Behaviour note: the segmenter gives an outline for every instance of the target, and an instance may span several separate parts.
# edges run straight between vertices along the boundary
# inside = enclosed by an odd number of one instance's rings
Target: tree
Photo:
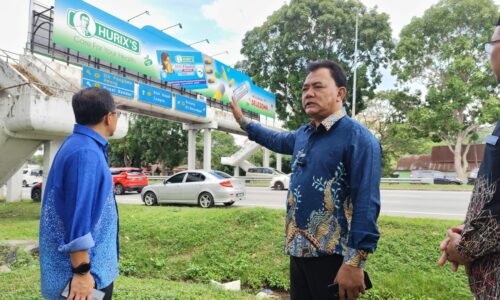
[[[357,115],[358,120],[364,124],[375,135],[382,145],[382,177],[389,177],[392,173],[397,162],[401,155],[408,154],[421,154],[430,153],[433,144],[429,138],[417,131],[411,129],[409,125],[406,121],[406,112],[409,107],[413,107],[419,100],[418,96],[412,95],[399,91],[384,91],[377,93],[375,98],[367,102],[367,108],[361,113]]]
[[[184,161],[187,155],[187,134],[182,128],[182,124],[175,122],[143,116],[137,116],[132,118],[128,134],[123,140],[111,142],[110,157],[110,161],[120,166],[122,161],[126,166],[141,166],[159,163],[162,170],[175,167]]]
[[[39,165],[43,165],[43,155],[33,155],[29,161],[30,164]]]
[[[264,24],[246,33],[241,51],[245,58],[235,66],[250,75],[257,84],[268,89],[276,95],[277,114],[280,119],[285,121],[285,127],[294,129],[309,119],[303,111],[300,100],[302,87],[306,74],[306,64],[311,61],[327,59],[340,63],[348,74],[348,92],[352,91],[353,76],[351,71],[354,63],[354,45],[356,12],[359,12],[359,30],[357,88],[357,111],[361,111],[364,107],[362,96],[373,97],[375,89],[381,80],[380,67],[387,66],[393,45],[387,13],[378,13],[375,8],[368,10],[360,1],[350,0],[291,0],[290,5],[285,5],[269,17]],[[352,100],[347,99],[348,110]]]
[[[415,107],[410,109],[407,115],[409,124],[414,129],[445,142],[454,155],[454,165],[459,178],[466,178],[467,162],[466,158],[470,145],[478,135],[474,135],[481,123],[495,121],[499,116],[500,101],[494,94],[495,84],[488,65],[488,58],[483,49],[484,42],[488,41],[492,33],[493,25],[498,15],[498,11],[492,0],[443,0],[427,10],[421,18],[414,18],[411,23],[403,28],[395,53],[395,59],[392,70],[402,83],[420,83],[429,89],[424,102],[415,103]],[[463,143],[468,143],[464,150]]]
[[[238,151],[239,147],[235,145],[234,138],[228,133],[216,130],[212,130],[212,150],[211,165],[212,169],[222,171],[232,175],[233,171],[233,167],[221,164],[221,157],[230,156]],[[203,134],[199,134],[197,144],[197,156],[200,161],[203,157],[203,153],[204,145]]]

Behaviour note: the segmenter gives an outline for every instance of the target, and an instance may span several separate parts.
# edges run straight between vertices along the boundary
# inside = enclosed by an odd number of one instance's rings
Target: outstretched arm
[[[295,132],[283,131],[277,131],[266,128],[255,122],[251,122],[244,117],[240,108],[237,104],[234,99],[230,102],[235,120],[240,124],[241,128],[247,132],[249,139],[275,152],[283,154],[293,154],[293,152],[295,141]]]

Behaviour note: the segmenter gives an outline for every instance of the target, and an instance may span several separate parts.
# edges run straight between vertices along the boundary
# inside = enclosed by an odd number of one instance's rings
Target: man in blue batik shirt
[[[72,102],[76,122],[73,133],[64,142],[55,157],[46,183],[40,218],[40,262],[42,295],[47,299],[60,299],[65,286],[71,281],[70,291],[68,299],[92,299],[93,288],[105,291],[105,299],[111,299],[114,281],[118,275],[118,213],[113,191],[113,185],[106,152],[108,145],[107,141],[115,131],[118,117],[113,98],[108,91],[98,88],[87,88],[73,95]]]
[[[330,299],[328,285],[336,282],[339,286],[339,299],[355,299],[365,291],[363,268],[369,254],[375,251],[379,236],[377,222],[380,206],[381,147],[378,141],[364,126],[345,115],[343,104],[346,94],[346,76],[339,64],[329,61],[312,62],[308,67],[308,74],[304,82],[302,92],[302,106],[306,114],[311,117],[312,121],[291,132],[279,132],[268,129],[246,119],[234,100],[231,103],[235,119],[248,134],[249,138],[275,152],[292,155],[292,174],[287,199],[286,232],[285,251],[290,257],[290,287],[291,299]]]

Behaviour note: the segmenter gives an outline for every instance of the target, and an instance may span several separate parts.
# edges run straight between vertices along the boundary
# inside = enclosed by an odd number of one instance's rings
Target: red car
[[[120,195],[127,191],[136,191],[139,193],[141,192],[143,187],[147,186],[149,183],[147,176],[144,174],[143,170],[139,168],[127,167],[121,167],[119,168],[110,168],[111,173],[113,178],[114,188],[115,194]]]

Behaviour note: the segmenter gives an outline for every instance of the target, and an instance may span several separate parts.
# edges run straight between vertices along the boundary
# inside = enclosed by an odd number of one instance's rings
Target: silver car
[[[142,189],[141,196],[144,203],[148,206],[156,205],[164,203],[174,203],[197,204],[203,208],[208,208],[218,204],[222,204],[229,206],[245,198],[245,188],[244,181],[233,177],[223,172],[217,171],[195,170],[188,170],[173,175],[160,183],[146,186]]]

